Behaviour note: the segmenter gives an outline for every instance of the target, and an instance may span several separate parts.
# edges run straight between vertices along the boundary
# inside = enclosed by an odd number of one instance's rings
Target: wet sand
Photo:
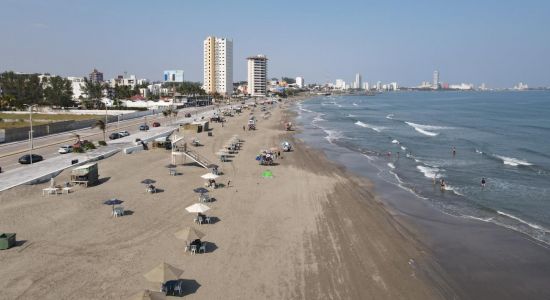
[[[207,214],[218,218],[214,224],[193,225],[194,216],[185,212],[185,207],[197,202],[197,195],[191,190],[205,183],[200,177],[206,170],[188,162],[178,168],[180,176],[169,176],[165,165],[171,161],[169,151],[157,149],[129,155],[119,154],[99,162],[100,185],[88,188],[78,188],[70,195],[42,196],[41,189],[49,184],[16,187],[0,194],[0,226],[3,232],[16,232],[20,243],[17,247],[0,252],[0,288],[5,299],[125,299],[146,288],[158,289],[158,285],[148,282],[142,275],[163,261],[184,270],[186,299],[439,299],[456,297],[444,274],[408,228],[397,221],[376,198],[369,181],[352,176],[336,164],[329,162],[320,152],[292,139],[292,132],[283,131],[283,123],[293,117],[275,107],[270,118],[264,119],[259,111],[255,112],[259,120],[257,131],[242,131],[249,112],[230,119],[224,127],[214,123],[213,138],[201,133],[199,137],[205,146],[195,148],[197,152],[215,161],[215,152],[235,133],[245,140],[242,150],[226,163],[220,163],[224,174],[217,182],[227,185],[211,192],[216,201],[209,204],[212,208]],[[206,233],[207,253],[195,255],[184,253],[184,243],[174,237],[174,233],[187,226],[193,226]],[[261,166],[253,159],[260,150],[276,146],[285,138],[294,142],[294,151],[286,153],[272,167]],[[111,217],[111,207],[101,203],[112,197],[120,198],[129,215],[118,218]],[[161,193],[147,194],[141,181],[146,178],[154,178]],[[67,181],[70,172],[65,171],[56,178],[57,182]],[[273,170],[274,178],[262,178],[261,173],[267,169]]]

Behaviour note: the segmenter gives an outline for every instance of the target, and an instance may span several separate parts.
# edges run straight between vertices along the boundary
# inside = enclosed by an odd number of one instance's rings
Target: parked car
[[[61,146],[58,150],[58,153],[63,154],[71,153],[73,150],[73,146],[69,145],[63,145],[65,146]]]
[[[31,164],[31,156],[30,154],[26,154],[22,156],[21,156],[18,161],[21,164]],[[43,157],[37,154],[32,154],[32,163],[35,163],[43,160]]]
[[[160,123],[158,122],[153,122],[152,125],[154,127],[160,127]]]
[[[185,116],[187,118],[191,117],[191,113],[185,113],[184,117]]]
[[[141,131],[145,131],[149,130],[149,126],[147,124],[143,124],[139,126],[139,130]]]
[[[118,134],[122,137],[128,136],[131,134],[127,131],[119,131]]]
[[[111,133],[109,136],[109,139],[113,140],[118,139],[122,137],[123,137],[120,133],[116,132],[115,133]]]

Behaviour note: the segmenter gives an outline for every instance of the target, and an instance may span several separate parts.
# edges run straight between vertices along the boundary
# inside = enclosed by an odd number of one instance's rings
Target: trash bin
[[[15,246],[16,240],[16,233],[0,233],[0,250],[3,250],[8,249],[14,246]]]

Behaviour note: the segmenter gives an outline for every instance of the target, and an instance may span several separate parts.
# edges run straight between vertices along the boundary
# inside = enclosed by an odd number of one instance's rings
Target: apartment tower
[[[247,57],[248,65],[248,93],[252,96],[265,96],[267,93],[267,60],[266,56],[262,55],[256,55],[258,56]]]
[[[224,38],[218,38],[213,36],[209,36],[204,41],[204,72],[203,89],[208,93],[212,94],[216,92],[225,96],[231,96],[233,89],[233,44],[231,40]]]

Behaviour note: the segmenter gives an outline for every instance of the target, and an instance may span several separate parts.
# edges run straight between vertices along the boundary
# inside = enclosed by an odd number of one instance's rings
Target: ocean
[[[321,96],[299,103],[296,108],[298,125],[302,131],[300,138],[329,146],[336,153],[339,149],[350,151],[369,166],[364,175],[385,181],[412,194],[417,201],[423,201],[447,214],[489,222],[515,230],[550,245],[550,92],[536,91],[509,92],[391,92],[368,96]],[[351,160],[348,166],[358,172],[357,163]],[[442,192],[439,183],[442,178],[446,181],[446,187]],[[486,179],[486,187],[481,186],[482,177]]]

